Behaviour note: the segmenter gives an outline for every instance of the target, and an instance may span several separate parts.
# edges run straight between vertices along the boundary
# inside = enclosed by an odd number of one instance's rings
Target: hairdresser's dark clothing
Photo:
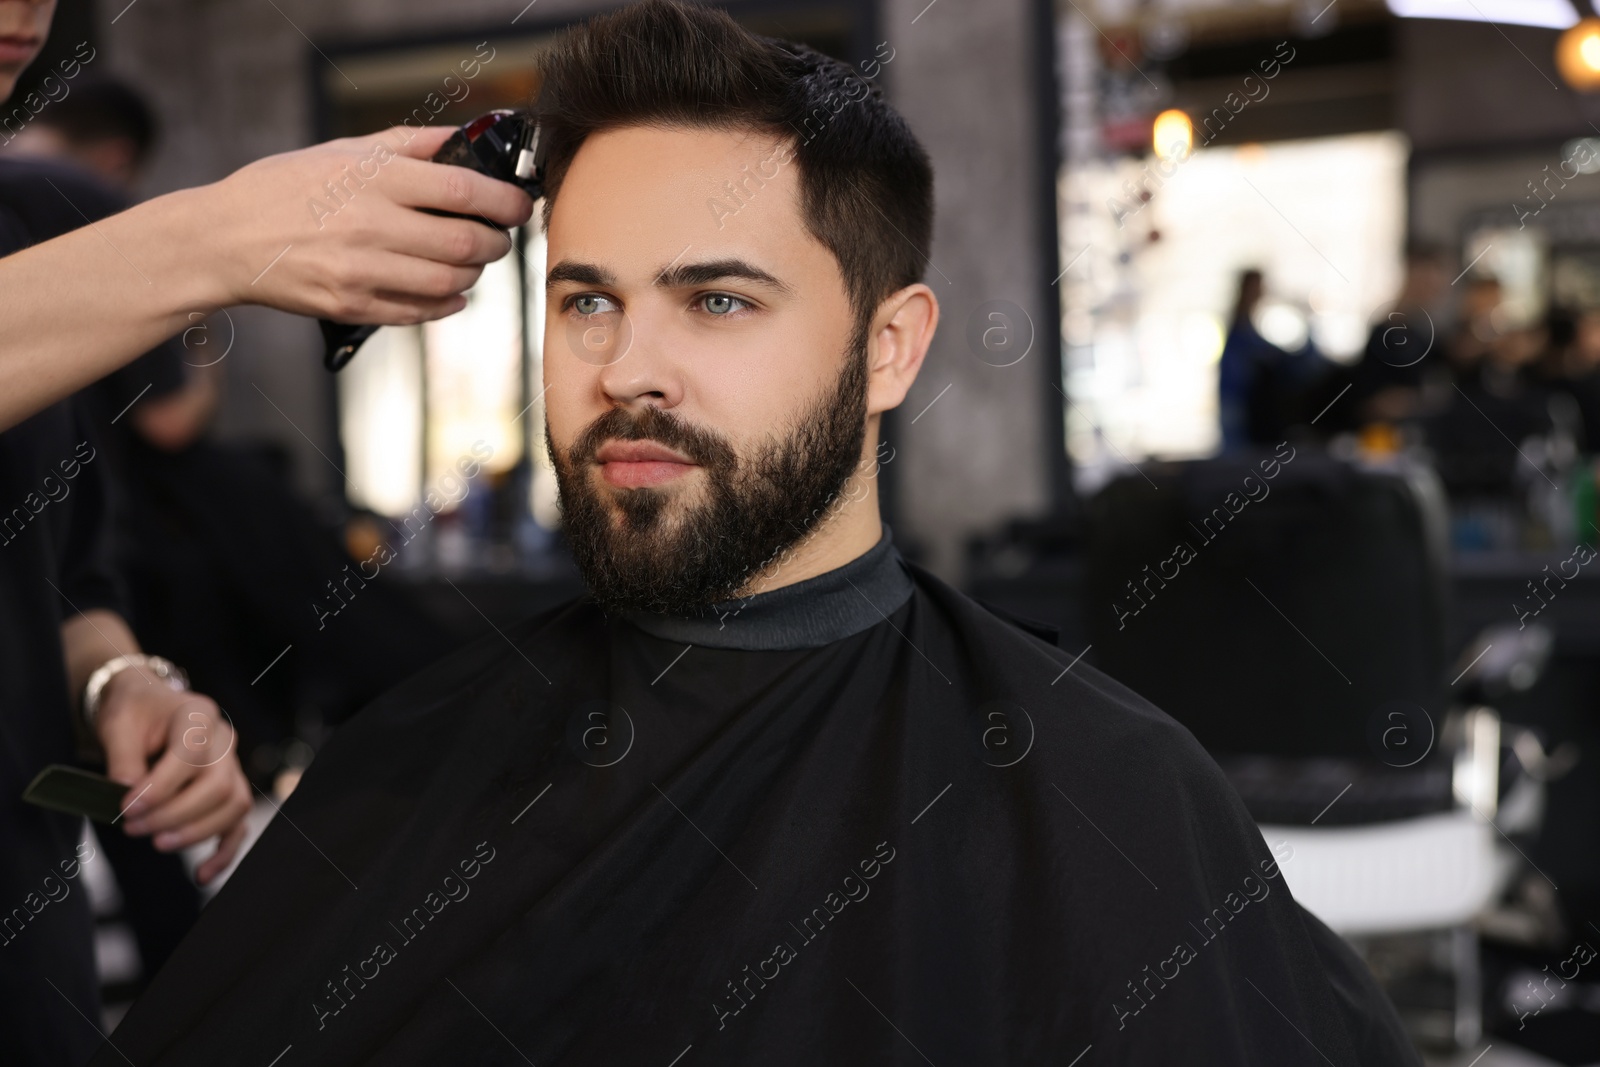
[[[128,454],[139,440],[132,414],[137,404],[169,397],[182,389],[186,383],[184,347],[175,337],[102,379],[83,391],[84,403],[93,416],[107,450],[108,466],[118,478],[126,476],[131,460]]]
[[[25,804],[19,798],[28,781],[47,764],[77,762],[60,636],[62,622],[90,608],[122,609],[106,536],[106,475],[93,430],[75,402],[50,407],[0,435],[0,969],[0,1042],[7,1064],[76,1064],[86,1059],[99,1040],[86,1018],[99,1025],[91,920],[76,852],[82,821]],[[117,210],[114,194],[68,167],[0,159],[0,254],[8,254]]]
[[[248,1048],[265,1062],[286,1049],[296,1064],[672,1064],[778,1064],[1067,1064],[1092,1045],[1093,1063],[1417,1064],[1385,999],[1350,949],[1297,906],[1237,796],[1187,732],[1133,693],[899,559],[888,539],[845,567],[701,618],[609,617],[582,599],[456,653],[364,709],[336,734],[276,819],[94,1064],[217,1064]]]
[[[185,666],[194,662],[151,644],[136,612],[142,586],[134,583],[138,554],[130,540],[147,506],[146,491],[130,467],[130,450],[136,447],[133,412],[135,404],[170,396],[185,385],[183,344],[174,337],[80,392],[78,401],[97,433],[110,501],[106,524],[113,566],[125,590],[123,614],[147,652],[166,655]],[[130,837],[122,833],[102,831],[97,834],[103,856],[115,874],[121,901],[120,915],[134,934],[139,953],[141,975],[146,978],[159,970],[199,915],[200,896],[179,855],[155,850],[149,837]],[[214,621],[198,614],[187,621],[190,627],[209,631]],[[118,210],[129,205],[118,197]]]

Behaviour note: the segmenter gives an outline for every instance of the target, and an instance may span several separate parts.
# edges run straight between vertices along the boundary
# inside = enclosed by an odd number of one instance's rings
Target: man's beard
[[[865,433],[867,376],[865,336],[856,334],[835,385],[801,413],[783,440],[767,440],[743,458],[720,436],[650,405],[637,414],[619,406],[598,418],[584,430],[564,457],[546,432],[546,443],[557,479],[565,536],[593,597],[604,609],[693,614],[731,597],[826,518],[860,459]],[[669,492],[643,487],[605,494],[593,484],[595,452],[610,439],[654,441],[678,451],[705,470],[705,500],[671,509]]]

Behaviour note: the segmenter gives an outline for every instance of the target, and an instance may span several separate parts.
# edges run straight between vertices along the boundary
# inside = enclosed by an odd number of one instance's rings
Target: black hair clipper
[[[539,158],[539,124],[530,114],[506,109],[496,109],[461,127],[449,138],[434,157],[434,161],[467,167],[493,178],[509,182],[523,188],[535,201],[543,195],[542,167]],[[362,343],[378,330],[379,326],[343,324],[319,319],[326,347],[324,363],[329,372],[338,372],[353,358]],[[475,219],[491,226],[495,225],[477,216],[423,209],[435,215]]]

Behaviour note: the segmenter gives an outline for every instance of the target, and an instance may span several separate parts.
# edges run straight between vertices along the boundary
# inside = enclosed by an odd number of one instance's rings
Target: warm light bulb
[[[1600,89],[1600,18],[1591,17],[1583,20],[1563,33],[1558,39],[1555,56],[1558,69],[1566,82],[1575,89],[1589,91]]]
[[[1174,108],[1161,112],[1155,119],[1152,128],[1152,144],[1157,156],[1163,159],[1185,159],[1193,150],[1193,125],[1185,112]]]
[[[1579,47],[1579,54],[1583,61],[1590,69],[1600,71],[1600,33],[1591,32],[1584,37]]]

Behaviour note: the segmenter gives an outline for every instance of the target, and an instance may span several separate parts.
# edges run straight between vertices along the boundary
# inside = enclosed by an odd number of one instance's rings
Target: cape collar
[[[888,525],[884,523],[881,537],[874,547],[843,566],[803,581],[766,592],[713,605],[702,615],[684,616],[635,611],[621,613],[624,619],[653,636],[702,647],[769,651],[820,647],[851,636],[887,619],[912,596],[913,581],[892,541]]]

